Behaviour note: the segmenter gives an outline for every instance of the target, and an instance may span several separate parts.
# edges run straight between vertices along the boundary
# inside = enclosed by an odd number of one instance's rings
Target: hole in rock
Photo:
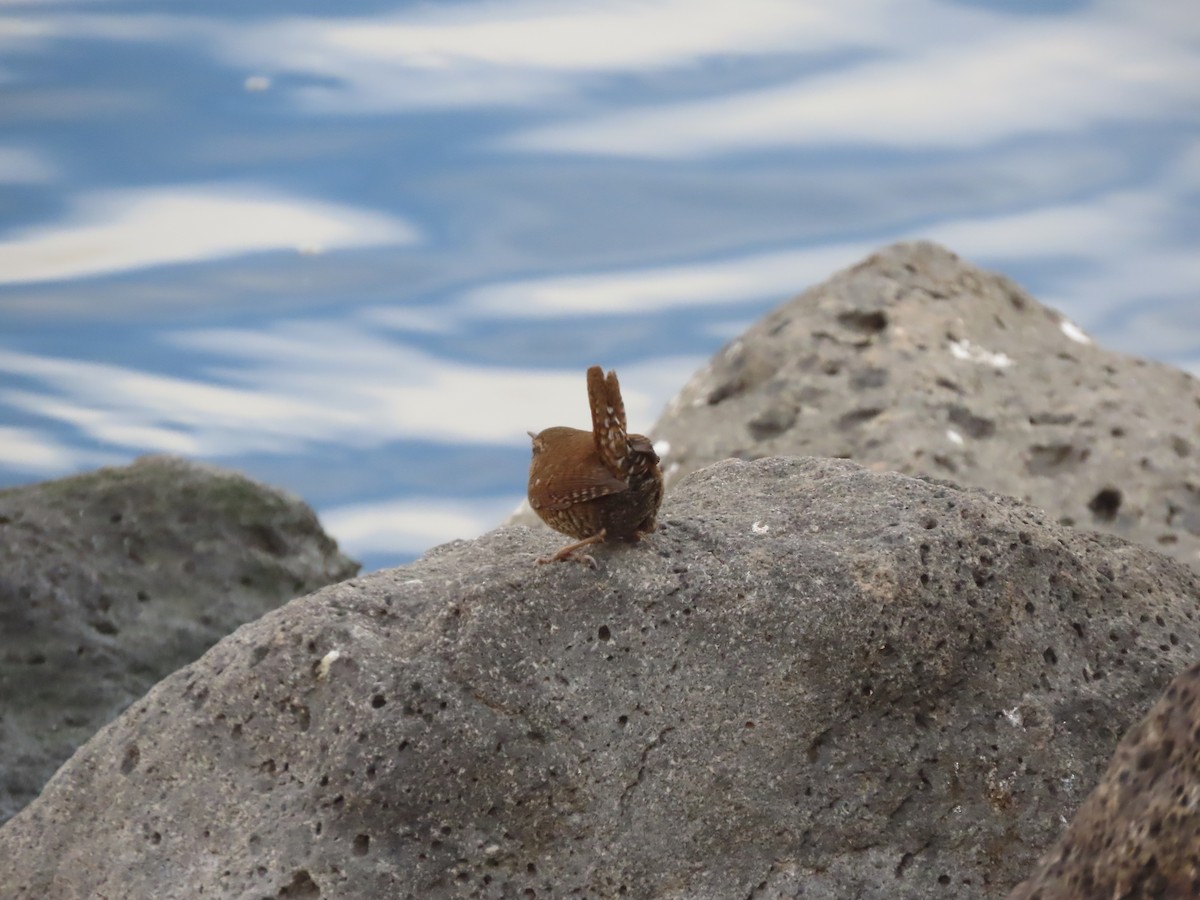
[[[1104,521],[1112,521],[1116,516],[1122,502],[1122,495],[1118,489],[1107,487],[1098,492],[1088,503],[1088,507],[1097,519]]]
[[[136,767],[140,759],[140,751],[137,744],[130,744],[126,749],[120,766],[120,770],[123,775],[129,775]]]
[[[280,888],[276,898],[301,898],[305,900],[315,900],[320,897],[320,889],[306,870],[301,869],[295,872],[290,883]]]
[[[888,326],[888,319],[885,313],[877,310],[873,311],[854,310],[841,313],[837,316],[837,321],[846,328],[865,334],[876,334],[883,331]]]

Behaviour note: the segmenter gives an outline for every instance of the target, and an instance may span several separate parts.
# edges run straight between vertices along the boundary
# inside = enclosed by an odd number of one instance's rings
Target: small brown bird
[[[537,564],[572,559],[595,567],[595,560],[590,555],[577,553],[581,548],[610,539],[634,542],[656,529],[655,517],[663,495],[663,481],[658,458],[649,439],[640,434],[628,434],[625,410],[616,373],[593,365],[586,373],[592,420],[592,432],[568,427],[552,427],[532,436],[532,457],[527,494],[531,507],[551,528],[578,539],[547,558],[538,558]]]

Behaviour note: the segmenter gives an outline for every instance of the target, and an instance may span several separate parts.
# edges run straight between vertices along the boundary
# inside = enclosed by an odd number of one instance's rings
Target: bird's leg
[[[605,542],[606,530],[602,528],[597,534],[563,547],[550,557],[542,557],[535,560],[538,565],[559,561],[572,560],[587,565],[592,568],[597,568],[596,562],[593,557],[587,554],[579,554],[575,552],[588,545]]]

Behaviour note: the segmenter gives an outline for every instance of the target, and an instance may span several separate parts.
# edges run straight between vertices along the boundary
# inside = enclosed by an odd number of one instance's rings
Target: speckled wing
[[[615,371],[609,371],[606,378],[601,367],[592,365],[587,374],[588,391],[596,449],[601,461],[613,476],[623,479],[628,469],[628,440],[626,415],[619,384]]]
[[[530,502],[533,509],[562,510],[580,503],[628,490],[628,484],[617,478],[601,466],[595,466],[590,472],[556,473],[543,476],[536,495],[530,491]]]

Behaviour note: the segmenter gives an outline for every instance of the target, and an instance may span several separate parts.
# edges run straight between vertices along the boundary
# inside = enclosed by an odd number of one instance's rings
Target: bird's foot
[[[591,555],[577,552],[584,547],[594,544],[604,542],[607,531],[603,529],[596,534],[577,542],[564,546],[550,557],[538,557],[535,563],[539,565],[570,560],[586,565],[593,569],[597,568],[597,563]]]

